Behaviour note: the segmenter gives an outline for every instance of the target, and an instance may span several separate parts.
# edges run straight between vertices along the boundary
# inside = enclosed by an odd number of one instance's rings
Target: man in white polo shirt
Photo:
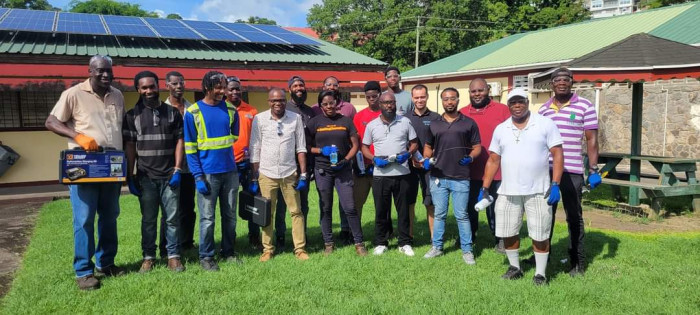
[[[518,252],[520,245],[519,234],[523,213],[527,214],[528,233],[533,242],[536,264],[536,270],[533,281],[537,286],[548,283],[545,274],[550,246],[549,236],[552,222],[552,206],[560,201],[559,184],[563,170],[562,138],[555,124],[549,119],[529,111],[527,92],[522,89],[514,89],[508,94],[507,104],[512,117],[496,127],[489,149],[490,155],[486,167],[479,201],[488,195],[488,190],[499,167],[502,172],[502,180],[495,207],[496,223],[496,237],[504,239],[506,253],[510,266],[502,278],[507,279],[516,279],[523,276],[520,266]],[[551,182],[549,172],[549,155],[553,156],[553,164]]]

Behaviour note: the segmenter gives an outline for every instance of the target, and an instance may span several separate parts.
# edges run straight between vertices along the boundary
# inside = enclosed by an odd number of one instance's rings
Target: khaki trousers
[[[259,177],[259,184],[262,197],[270,199],[271,203],[271,222],[275,222],[275,216],[278,194],[278,190],[281,190],[282,196],[292,219],[292,234],[295,253],[300,250],[304,250],[305,245],[304,222],[304,218],[299,206],[300,204],[300,197],[299,192],[292,188],[297,176],[295,174],[281,179],[273,179],[260,174]],[[262,236],[263,252],[274,252],[275,246],[271,243],[274,236],[274,224],[272,223],[262,229]]]

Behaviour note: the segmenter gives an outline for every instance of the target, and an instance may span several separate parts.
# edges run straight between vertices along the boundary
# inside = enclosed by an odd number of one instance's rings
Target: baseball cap
[[[304,79],[301,76],[295,75],[288,80],[288,87],[291,87],[294,83],[295,81],[299,81],[305,84],[305,83]]]
[[[528,93],[522,88],[515,88],[508,93],[506,100],[506,102],[508,102],[513,98],[517,97],[521,97],[527,99],[528,99]]]

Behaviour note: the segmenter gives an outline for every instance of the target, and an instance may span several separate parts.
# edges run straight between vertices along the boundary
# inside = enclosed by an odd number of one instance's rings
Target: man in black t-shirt
[[[160,101],[159,96],[157,75],[149,71],[142,71],[135,76],[134,84],[141,97],[135,107],[127,112],[123,121],[123,136],[127,160],[127,173],[129,177],[129,190],[139,198],[142,217],[141,225],[143,261],[139,272],[148,272],[152,270],[156,257],[157,219],[161,206],[166,216],[166,229],[168,268],[176,273],[185,269],[180,260],[179,237],[178,233],[179,223],[178,210],[182,161],[184,157],[183,118],[177,109]],[[137,164],[137,173],[135,178],[132,177],[135,163]]]
[[[342,211],[345,212],[353,237],[353,241],[358,255],[365,256],[367,251],[363,243],[363,237],[359,217],[354,204],[352,164],[359,147],[358,135],[352,120],[336,112],[336,99],[334,91],[323,91],[318,98],[322,114],[310,119],[306,127],[306,131],[311,141],[307,143],[309,153],[314,154],[316,187],[319,195],[319,203],[321,210],[321,226],[325,247],[324,254],[328,255],[332,253],[334,246],[332,230],[333,188],[337,191]]]
[[[413,233],[415,218],[415,205],[417,198],[419,185],[423,198],[423,203],[426,208],[429,227],[431,238],[433,230],[434,208],[430,192],[429,181],[429,172],[422,168],[422,159],[418,158],[421,155],[414,155],[412,161],[409,165],[411,170],[410,186],[408,195],[409,213],[411,222],[410,229],[411,236]],[[434,121],[440,119],[440,115],[427,109],[428,91],[426,85],[418,84],[411,89],[411,94],[414,105],[414,110],[406,114],[415,130],[418,138],[418,152],[422,153],[424,145],[430,134],[430,124]]]
[[[445,113],[438,119],[430,124],[430,133],[424,147],[424,168],[430,171],[430,187],[432,199],[435,209],[434,229],[432,237],[432,249],[423,257],[430,258],[442,255],[444,233],[450,195],[452,195],[452,204],[459,232],[463,261],[470,266],[476,264],[472,249],[472,240],[471,227],[466,207],[468,201],[470,181],[470,164],[481,152],[479,129],[474,120],[463,115],[457,111],[459,100],[459,92],[453,88],[446,88],[440,95]],[[430,157],[435,157],[435,164],[431,163]]]

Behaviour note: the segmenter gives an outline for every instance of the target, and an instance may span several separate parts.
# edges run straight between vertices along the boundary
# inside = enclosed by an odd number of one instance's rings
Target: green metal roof
[[[555,63],[574,59],[639,33],[648,33],[662,38],[687,44],[700,44],[700,32],[692,31],[700,29],[700,1],[667,7],[608,18],[596,19],[578,23],[513,35],[425,65],[403,73],[402,77],[407,80],[424,76],[430,76],[476,72],[480,70],[524,67],[532,65]]]
[[[123,58],[144,58],[165,59],[255,62],[344,65],[386,66],[383,62],[314,38],[322,44],[318,46],[293,46],[269,44],[265,45],[257,44],[173,39],[169,40],[120,36],[100,36],[72,34],[0,31],[0,54],[64,55],[71,56],[91,56],[95,54],[103,54]]]

